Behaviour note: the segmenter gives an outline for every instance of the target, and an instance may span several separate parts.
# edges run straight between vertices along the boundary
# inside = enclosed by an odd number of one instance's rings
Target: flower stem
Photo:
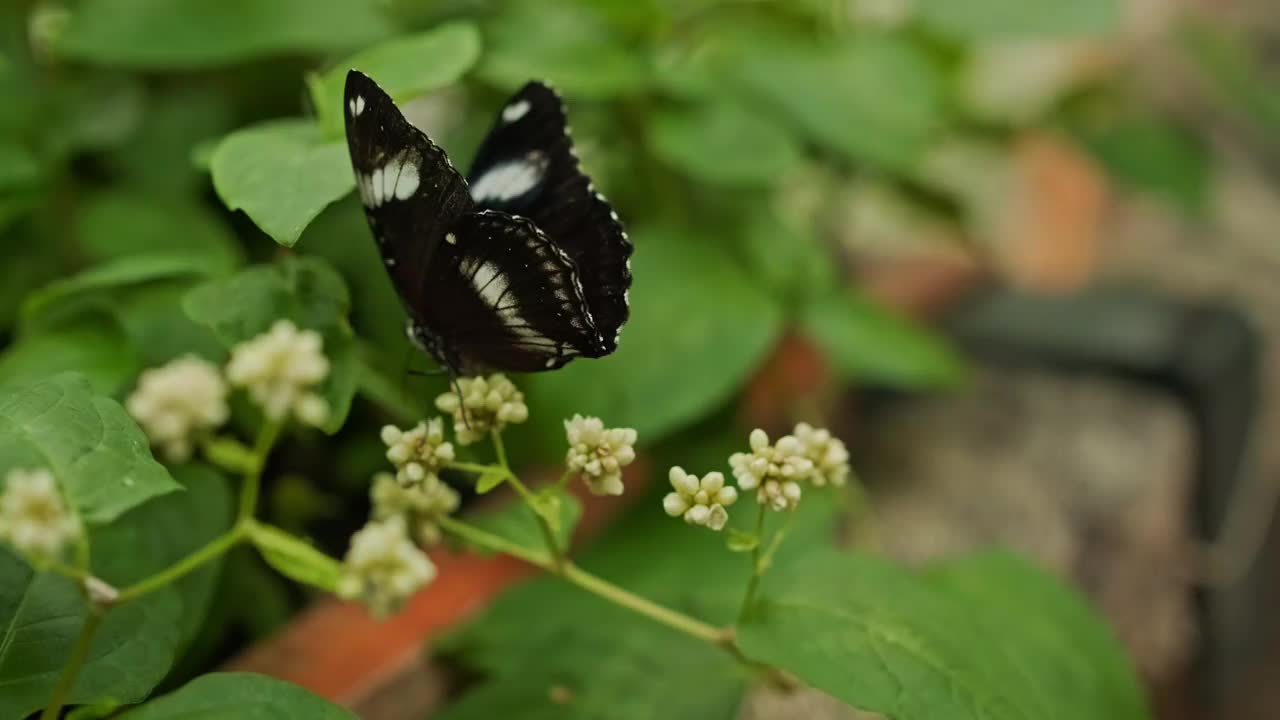
[[[448,516],[441,516],[437,521],[441,528],[479,547],[509,555],[541,568],[550,569],[550,560],[545,554],[532,550],[494,534]]]
[[[245,538],[249,522],[240,522],[229,530],[167,568],[122,590],[116,600],[117,604],[133,600],[161,588],[195,570],[205,563],[227,552]]]
[[[548,519],[544,514],[544,506],[534,494],[512,471],[508,463],[503,442],[500,433],[494,429],[491,435],[498,461],[502,469],[506,472],[508,481],[519,494],[533,513],[542,535],[551,560],[558,568],[562,568],[564,564],[564,551],[560,548],[556,537],[556,533]]]
[[[241,522],[251,519],[256,513],[261,481],[262,472],[266,464],[267,457],[278,438],[284,425],[279,421],[267,419],[260,429],[252,451],[252,461],[244,476],[241,488],[239,518]]]
[[[738,615],[738,623],[742,623],[745,619],[755,598],[763,571],[761,560],[761,546],[764,541],[763,536],[766,508],[765,504],[758,504],[754,533],[756,540],[756,546],[752,549],[751,560],[752,570]]]
[[[81,629],[71,654],[63,668],[48,704],[40,716],[42,720],[55,720],[60,716],[62,708],[69,698],[81,669],[87,659],[92,646],[93,637],[104,616],[104,611],[94,608],[91,604],[89,613]]]

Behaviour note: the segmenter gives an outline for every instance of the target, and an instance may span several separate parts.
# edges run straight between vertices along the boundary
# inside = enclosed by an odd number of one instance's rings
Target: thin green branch
[[[751,560],[752,571],[743,597],[738,616],[738,622],[743,623],[755,599],[763,571],[761,560],[761,547],[764,541],[763,535],[766,512],[766,506],[762,503],[758,503],[754,531],[756,546],[752,549]]]
[[[500,467],[506,472],[507,480],[518,493],[533,513],[552,561],[559,568],[563,568],[565,563],[565,553],[556,538],[556,533],[544,513],[544,508],[538,497],[519,479],[511,469],[506,456],[505,449],[500,432],[493,430],[491,436]]]
[[[155,574],[121,590],[116,600],[117,604],[133,600],[159,589],[197,569],[202,565],[226,553],[246,537],[247,523],[242,522],[167,568]]]
[[[280,421],[266,419],[260,429],[254,445],[252,463],[244,475],[241,490],[239,513],[240,522],[250,519],[255,515],[260,491],[261,477],[269,454],[280,435],[283,425]]]

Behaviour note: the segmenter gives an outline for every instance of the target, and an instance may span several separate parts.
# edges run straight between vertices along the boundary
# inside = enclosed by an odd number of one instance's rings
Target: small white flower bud
[[[371,487],[370,495],[373,507],[373,517],[378,520],[394,517],[402,517],[418,542],[432,546],[440,540],[438,519],[454,512],[460,504],[460,497],[454,489],[434,476],[419,483],[406,486],[390,473],[379,473],[375,477]]]
[[[313,330],[299,330],[293,322],[283,319],[277,321],[267,332],[240,343],[233,348],[226,370],[227,379],[233,386],[246,388],[252,401],[259,406],[268,418],[278,422],[291,414],[305,424],[322,425],[329,417],[329,408],[323,397],[311,391],[328,377],[330,363],[323,353],[323,337]]]
[[[436,406],[440,411],[452,414],[455,437],[460,445],[468,445],[485,438],[491,430],[501,431],[506,425],[524,423],[528,418],[528,409],[524,402],[524,396],[511,381],[501,374],[494,374],[487,377],[458,378],[456,382],[456,391],[447,392],[437,397]]]
[[[810,478],[814,472],[814,463],[806,454],[806,446],[796,436],[786,435],[771,445],[767,435],[762,429],[756,429],[748,436],[752,453],[735,453],[728,459],[734,476],[743,490],[757,490],[757,502],[777,511],[793,509],[800,499],[800,486],[794,481]]]
[[[350,548],[344,560],[343,574],[335,590],[341,598],[363,601],[373,615],[381,617],[397,611],[411,595],[434,579],[437,571],[430,559],[410,541],[403,516],[394,516],[384,520],[370,522],[352,537]]]
[[[414,484],[429,480],[438,479],[437,473],[454,458],[453,445],[444,440],[443,420],[437,417],[420,423],[412,429],[404,431],[389,425],[382,429],[381,438],[388,446],[386,458],[397,467],[397,479],[403,484]]]
[[[814,486],[823,487],[828,484],[839,487],[845,485],[850,472],[849,460],[850,456],[845,444],[825,429],[816,429],[806,423],[799,423],[794,430],[794,435],[800,443],[806,457],[810,459],[814,466],[810,478]]]
[[[6,474],[3,491],[0,495],[0,539],[9,543],[21,554],[33,560],[52,560],[60,558],[67,547],[81,536],[82,530],[77,518],[69,510],[51,473],[44,469],[30,470],[13,469]]]
[[[126,408],[164,458],[172,462],[183,462],[191,456],[195,439],[216,429],[228,420],[227,387],[215,366],[191,354],[142,372],[136,388],[126,401]]]
[[[582,476],[592,493],[598,495],[621,495],[624,489],[622,481],[622,467],[635,460],[634,444],[637,439],[637,431],[629,428],[606,429],[599,418],[576,415],[564,422],[568,447],[566,458],[566,468],[572,473]]]
[[[700,480],[677,466],[670,469],[669,480],[674,490],[663,498],[663,510],[672,517],[683,517],[686,522],[718,531],[724,527],[728,519],[727,507],[737,501],[736,489],[725,485],[724,474],[717,472],[708,473]]]

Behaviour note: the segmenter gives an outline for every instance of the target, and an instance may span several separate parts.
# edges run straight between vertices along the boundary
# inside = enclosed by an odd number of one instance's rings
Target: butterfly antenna
[[[458,379],[457,373],[451,368],[446,368],[450,378],[450,383],[453,391],[459,400],[459,408],[461,417],[464,425],[467,429],[471,429],[469,418],[466,407],[463,401],[463,394]]]

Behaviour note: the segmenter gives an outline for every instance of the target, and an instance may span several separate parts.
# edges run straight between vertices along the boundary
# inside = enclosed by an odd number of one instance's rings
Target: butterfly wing
[[[474,209],[464,178],[455,170],[443,150],[405,119],[390,97],[370,78],[355,70],[348,72],[345,89],[346,135],[360,198],[382,259],[405,306],[415,321],[431,325],[433,276],[445,269],[433,260],[446,243],[445,238],[459,218]]]
[[[586,302],[575,264],[529,220],[496,211],[477,211],[466,183],[440,148],[405,119],[391,99],[368,77],[354,70],[348,74],[345,96],[347,138],[360,197],[385,265],[411,318],[410,334],[453,372],[476,372],[482,370],[535,371],[559,367],[574,357],[607,354]]]
[[[615,211],[581,170],[570,139],[563,103],[555,91],[540,82],[529,82],[506,103],[479,149],[468,177],[472,200],[480,207],[528,218],[576,264],[588,306],[609,353],[616,348],[618,333],[628,317],[628,292],[631,284],[630,261],[632,246]]]

